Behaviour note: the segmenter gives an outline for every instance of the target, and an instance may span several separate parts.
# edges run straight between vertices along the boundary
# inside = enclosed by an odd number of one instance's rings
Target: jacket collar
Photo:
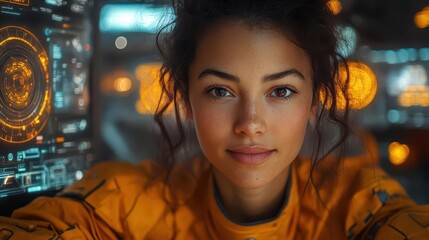
[[[244,224],[236,223],[229,218],[223,208],[218,196],[213,176],[210,177],[207,196],[208,196],[208,213],[205,220],[211,235],[213,239],[247,240],[272,239],[294,239],[296,228],[298,222],[299,204],[298,198],[299,198],[297,182],[298,182],[296,171],[293,163],[292,166],[288,181],[286,194],[282,209],[275,217],[266,220]]]

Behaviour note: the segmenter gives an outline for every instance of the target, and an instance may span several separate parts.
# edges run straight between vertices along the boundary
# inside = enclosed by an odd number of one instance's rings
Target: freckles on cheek
[[[209,136],[216,135],[218,126],[219,126],[222,121],[221,119],[222,117],[215,113],[206,109],[207,110],[200,111],[195,114],[194,122],[197,128],[198,134],[198,135],[203,136]]]
[[[203,100],[199,100],[195,107],[194,112],[194,123],[202,128],[213,130],[221,128],[225,129],[228,124],[230,120],[227,116],[231,116],[231,109],[227,104],[223,104],[218,106],[212,103]]]
[[[278,114],[275,121],[279,123],[272,126],[276,126],[276,129],[273,129],[273,133],[274,132],[282,133],[281,136],[285,136],[288,138],[297,140],[296,141],[298,144],[302,138],[303,139],[305,134],[308,118],[308,114],[301,111],[295,111],[291,111],[285,114]]]

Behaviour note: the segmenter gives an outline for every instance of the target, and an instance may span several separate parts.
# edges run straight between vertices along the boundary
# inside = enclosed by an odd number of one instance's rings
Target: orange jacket
[[[321,204],[314,188],[309,187],[303,192],[309,176],[309,160],[297,160],[293,165],[284,206],[278,216],[273,219],[258,223],[243,225],[236,223],[227,218],[217,203],[213,183],[213,178],[208,168],[201,167],[199,178],[178,170],[174,172],[175,192],[179,205],[174,209],[167,204],[165,187],[162,181],[154,182],[147,188],[142,187],[148,182],[148,173],[155,166],[146,160],[137,166],[121,162],[110,162],[99,164],[87,172],[84,178],[67,188],[56,197],[52,198],[43,197],[35,200],[30,204],[14,212],[11,218],[0,218],[0,239],[142,239],[149,240],[172,239],[180,240],[205,239],[249,240],[294,239],[390,239],[429,239],[429,206],[418,206],[407,195],[401,186],[380,169],[363,164],[355,159],[344,161],[338,187],[330,188],[322,184],[318,187],[321,200],[326,198],[325,205]]]

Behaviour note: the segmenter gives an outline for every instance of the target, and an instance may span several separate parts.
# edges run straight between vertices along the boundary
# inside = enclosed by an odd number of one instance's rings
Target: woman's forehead
[[[292,67],[301,69],[302,72],[311,72],[309,59],[305,51],[300,48],[286,37],[283,32],[274,27],[268,27],[250,26],[238,21],[230,21],[223,24],[218,24],[205,33],[199,40],[196,50],[195,58],[192,65],[215,65],[209,67],[220,67],[227,70],[239,66],[245,65],[254,67],[268,64],[272,67],[273,71],[278,71],[278,68]]]

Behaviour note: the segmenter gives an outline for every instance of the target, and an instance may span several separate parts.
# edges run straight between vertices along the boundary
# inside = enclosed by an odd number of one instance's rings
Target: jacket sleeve
[[[392,240],[400,240],[404,239],[411,240],[429,240],[429,205],[417,205],[415,202],[408,198],[402,197],[398,197],[387,200],[385,204],[380,209],[369,224],[366,231],[363,235],[365,239],[372,240],[370,239],[381,240],[387,239]]]
[[[41,197],[36,199],[28,205],[22,208],[17,210],[12,214],[12,218],[0,217],[0,239],[9,239],[13,240],[30,239],[86,239],[117,239],[112,230],[101,221],[97,217],[85,203],[62,197],[57,197],[51,198],[45,197]]]
[[[382,170],[378,168],[374,168],[371,170],[361,170],[353,182],[354,185],[360,186],[364,186],[354,193],[350,203],[350,209],[346,223],[348,227],[348,239],[382,240],[386,239],[391,240],[429,240],[429,205],[418,205],[410,198],[400,184],[394,179],[389,176]],[[372,178],[375,181],[367,181]]]
[[[50,239],[54,240],[59,239],[59,234],[52,230],[52,226],[47,222],[27,221],[16,219],[9,218],[0,216],[0,239],[3,240],[28,239],[41,240]]]
[[[111,199],[117,192],[117,188],[114,176],[118,173],[130,173],[130,167],[125,164],[116,164],[109,163],[105,164],[100,164],[89,170],[81,180],[68,187],[64,190],[54,197],[40,197],[34,200],[29,204],[21,208],[14,211],[11,218],[0,217],[0,239],[20,240],[35,239],[33,240],[46,239],[62,239],[66,240],[71,239],[119,239],[122,234],[120,224],[120,217],[116,214],[120,209],[119,207],[110,205],[111,211],[111,216],[107,219],[98,213],[96,204]]]

